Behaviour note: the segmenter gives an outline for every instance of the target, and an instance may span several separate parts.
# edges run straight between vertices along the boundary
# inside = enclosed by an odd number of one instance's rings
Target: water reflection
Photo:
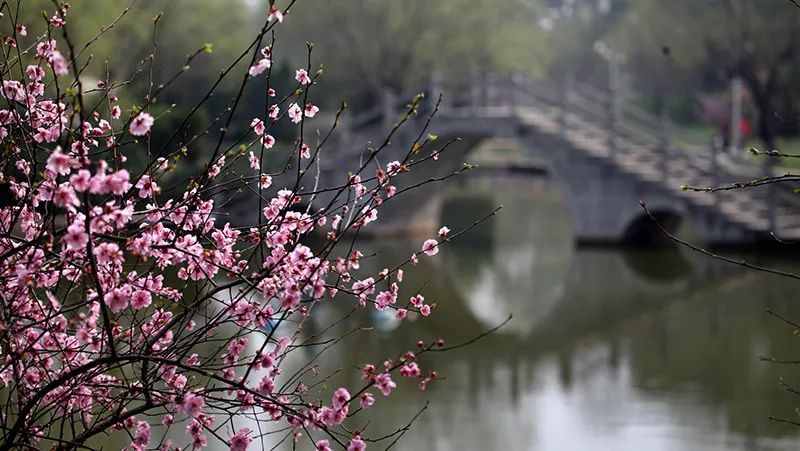
[[[344,369],[410,348],[417,339],[444,336],[452,343],[463,341],[514,313],[512,325],[469,348],[424,361],[448,378],[421,393],[408,381],[401,383],[397,398],[379,402],[370,421],[375,434],[389,431],[387,424],[401,425],[430,399],[431,408],[396,447],[402,450],[485,450],[489,449],[574,450],[753,450],[792,449],[795,429],[768,421],[768,415],[795,417],[793,399],[778,386],[778,378],[797,376],[794,370],[758,362],[758,356],[768,354],[787,355],[795,338],[780,323],[764,314],[766,307],[800,319],[800,309],[792,301],[793,284],[777,278],[738,270],[674,250],[652,253],[572,249],[561,211],[544,212],[542,205],[550,194],[515,189],[509,192],[494,184],[489,199],[502,196],[512,217],[499,220],[443,250],[441,258],[424,260],[408,274],[407,291],[421,288],[439,305],[432,318],[399,325],[390,335],[379,331],[358,338],[328,354],[325,366]],[[418,248],[418,242],[384,240],[370,244],[377,256],[366,264],[377,270]],[[443,203],[443,223],[457,226],[460,216],[478,216],[483,212],[467,208],[477,191]],[[368,314],[351,322],[371,321]],[[473,205],[487,205],[486,197]],[[355,383],[353,373],[344,378]]]

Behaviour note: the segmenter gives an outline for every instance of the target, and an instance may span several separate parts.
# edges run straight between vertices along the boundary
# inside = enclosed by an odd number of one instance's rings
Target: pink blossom
[[[268,117],[273,120],[273,121],[277,119],[280,113],[280,107],[277,105],[270,105],[268,112]],[[270,91],[274,92],[274,89]]]
[[[253,439],[250,437],[251,431],[247,428],[243,428],[238,431],[231,437],[229,445],[231,451],[245,451]]]
[[[307,143],[303,143],[300,148],[300,154],[301,158],[308,159],[311,157],[310,145],[309,147]]]
[[[375,399],[373,395],[368,392],[364,392],[360,397],[360,406],[365,409],[370,407],[375,404]]]
[[[266,134],[262,137],[261,142],[265,149],[270,149],[274,146],[276,141],[274,137],[270,134]]]
[[[151,435],[151,428],[149,424],[145,421],[138,421],[136,425],[136,431],[133,442],[137,445],[145,448],[150,441]]]
[[[152,296],[148,291],[142,290],[137,290],[132,295],[130,303],[133,308],[137,310],[140,310],[150,305],[152,301]]]
[[[260,160],[252,151],[250,152],[249,153],[249,162],[251,169],[255,169],[256,170],[260,169]]]
[[[65,22],[63,18],[57,15],[55,15],[51,17],[49,21],[51,25],[55,28],[62,28],[65,24]]]
[[[419,309],[419,313],[424,317],[426,317],[430,315],[431,313],[431,309],[430,305],[426,304],[424,305],[422,305]]]
[[[292,103],[289,107],[287,113],[293,123],[297,123],[301,122],[303,115],[303,111],[297,103]]]
[[[271,60],[268,58],[263,58],[259,60],[258,59],[257,63],[250,67],[248,73],[253,77],[257,76],[261,74],[271,67]]]
[[[391,375],[388,373],[383,373],[375,377],[375,385],[381,392],[385,396],[389,396],[396,387],[396,383],[391,379]]]
[[[337,410],[341,409],[350,401],[351,397],[349,392],[346,388],[342,387],[334,392],[332,399],[332,406]]]
[[[265,189],[269,188],[272,184],[272,177],[269,175],[265,174],[261,174],[259,178],[259,188],[261,189]]]
[[[62,239],[62,240],[69,249],[81,249],[85,248],[88,242],[88,234],[85,233],[83,225],[78,223],[73,223],[67,228],[67,232]]]
[[[84,169],[81,169],[75,174],[70,177],[70,184],[73,189],[79,192],[83,192],[89,189],[90,185],[91,175],[89,171]]]
[[[347,451],[364,451],[366,448],[366,444],[359,435],[352,438],[347,447]]]
[[[145,112],[141,112],[132,120],[129,129],[130,133],[135,136],[143,136],[149,133],[154,122],[153,116]]]
[[[76,164],[76,160],[71,156],[64,153],[60,147],[58,147],[49,155],[46,168],[61,175],[67,175]]]
[[[51,66],[55,75],[60,76],[67,75],[69,72],[68,68],[68,64],[66,60],[61,53],[57,50],[53,50],[48,58],[48,62]]]
[[[264,134],[265,130],[265,126],[263,121],[259,118],[255,118],[251,120],[250,126],[256,135],[260,136]]]
[[[80,206],[80,202],[77,197],[73,188],[68,183],[64,183],[59,185],[53,195],[53,203],[58,206],[63,207],[75,207]]]
[[[305,116],[309,118],[313,118],[319,111],[318,107],[310,103],[307,103],[305,107],[304,112]]]
[[[103,299],[111,311],[117,313],[128,307],[130,301],[130,297],[128,293],[121,289],[116,288],[106,293]]]
[[[295,79],[302,85],[308,85],[312,83],[312,79],[310,77],[308,73],[305,69],[298,69],[297,71],[296,69]]]
[[[135,188],[139,189],[139,198],[146,199],[151,197],[157,193],[161,191],[157,184],[153,181],[149,175],[143,175],[137,183]]]
[[[202,409],[204,405],[204,401],[202,397],[192,392],[189,392],[184,395],[183,400],[180,406],[180,410],[184,413],[192,417],[196,417],[200,414]]]
[[[446,238],[448,235],[450,231],[449,227],[443,226],[439,229],[438,234],[439,236],[443,238]]]
[[[41,81],[45,76],[45,71],[38,65],[29,65],[26,69],[26,74],[30,80],[35,81]]]
[[[126,169],[122,169],[115,172],[105,178],[105,190],[109,191],[116,195],[121,195],[128,191],[131,186],[129,182],[130,175]],[[150,187],[150,191],[155,188]]]
[[[431,256],[436,255],[439,251],[438,246],[438,242],[433,239],[428,239],[423,243],[422,250],[426,255]]]
[[[258,387],[259,392],[266,394],[272,393],[275,388],[275,384],[272,378],[268,376],[264,376],[261,380]]]
[[[411,362],[402,366],[399,371],[401,376],[414,378],[420,376],[421,372],[420,368],[416,362]]]
[[[268,21],[276,20],[280,23],[283,22],[284,16],[282,12],[276,5],[272,5],[270,8],[268,17]]]
[[[316,451],[332,451],[332,449],[328,440],[322,439],[320,440],[319,440],[315,443],[315,447]]]
[[[4,80],[2,83],[2,89],[0,92],[5,98],[14,101],[23,102],[26,98],[26,94],[25,89],[23,84],[18,81],[14,80]]]
[[[385,309],[396,302],[397,294],[391,291],[382,291],[377,295],[375,300],[377,309],[381,310]]]

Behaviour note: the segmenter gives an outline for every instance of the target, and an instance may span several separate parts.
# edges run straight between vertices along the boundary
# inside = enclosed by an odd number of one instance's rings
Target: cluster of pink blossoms
[[[138,143],[149,138],[157,123],[148,104],[126,111],[105,81],[99,85],[105,99],[94,112],[78,108],[81,94],[56,91],[54,81],[66,82],[71,69],[55,38],[32,43],[35,52],[21,79],[3,74],[0,131],[4,153],[0,181],[12,193],[0,210],[0,395],[8,404],[1,420],[0,449],[58,443],[62,440],[81,443],[112,428],[131,436],[130,449],[206,447],[211,436],[224,438],[231,450],[244,451],[257,437],[253,429],[219,423],[219,415],[232,412],[256,418],[265,429],[290,428],[296,440],[309,433],[318,451],[340,445],[350,451],[364,450],[370,440],[363,428],[344,441],[331,431],[375,404],[371,388],[388,397],[397,387],[393,374],[416,380],[422,390],[437,377],[435,372],[423,373],[413,352],[362,369],[362,386],[336,389],[326,403],[320,393],[308,393],[301,379],[283,378],[283,362],[303,341],[302,327],[320,302],[348,302],[396,312],[397,318],[431,315],[431,307],[419,293],[405,301],[399,300],[404,264],[369,275],[360,270],[361,251],[351,246],[336,247],[348,234],[377,220],[381,205],[396,194],[395,180],[410,169],[408,160],[375,165],[373,177],[362,170],[343,181],[341,198],[315,210],[304,203],[315,194],[302,191],[300,181],[281,179],[282,188],[268,191],[279,182],[260,161],[264,151],[278,152],[271,128],[282,119],[298,125],[316,116],[320,109],[295,92],[280,100],[273,89],[267,95],[266,115],[249,123],[248,177],[240,176],[239,149],[218,152],[186,189],[167,188],[178,149],[143,162],[146,153]],[[240,179],[259,195],[262,206],[257,223],[237,227],[226,221],[214,188]],[[253,78],[270,72],[273,49],[265,47],[248,71]],[[318,150],[301,138],[289,144],[297,164],[315,157]],[[154,439],[153,434],[183,425],[186,444]],[[431,238],[406,263],[416,263],[418,255],[435,256],[441,243]],[[297,93],[316,82],[307,69],[296,70]],[[52,28],[66,28],[66,6],[47,21]],[[272,5],[267,20],[273,25],[283,21],[283,11]],[[315,233],[325,238],[325,244],[313,250],[306,238]],[[18,25],[13,42],[28,35],[26,26]],[[65,437],[63,422],[73,425]]]

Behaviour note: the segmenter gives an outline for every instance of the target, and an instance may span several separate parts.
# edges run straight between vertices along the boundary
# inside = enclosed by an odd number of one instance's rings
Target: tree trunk
[[[755,103],[759,113],[757,131],[759,137],[768,151],[775,149],[776,145],[775,140],[776,140],[775,131],[772,123],[774,115],[771,96],[765,96],[762,98],[755,96]]]
[[[774,74],[770,74],[766,83],[763,83],[751,68],[747,68],[751,70],[742,70],[742,76],[753,98],[758,114],[758,122],[756,132],[758,136],[766,148],[767,151],[775,149],[776,139],[775,130],[773,122],[774,118],[774,97],[776,92]]]

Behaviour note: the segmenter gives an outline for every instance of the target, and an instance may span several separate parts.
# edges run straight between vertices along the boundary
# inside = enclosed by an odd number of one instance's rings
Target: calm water
[[[374,325],[376,332],[364,333],[329,354],[324,367],[347,369],[395,351],[410,349],[418,338],[444,337],[451,344],[464,341],[514,315],[513,321],[494,335],[469,347],[423,361],[448,378],[422,393],[406,380],[393,400],[379,399],[372,423],[402,425],[429,400],[430,407],[396,448],[402,450],[770,450],[798,448],[800,429],[768,420],[769,415],[797,420],[800,400],[780,389],[779,378],[798,383],[799,369],[760,362],[759,356],[795,357],[797,337],[780,322],[764,312],[767,308],[800,320],[796,294],[800,285],[772,276],[747,272],[681,251],[643,252],[573,248],[569,232],[569,218],[560,205],[557,193],[546,182],[476,179],[442,193],[442,222],[454,229],[502,203],[503,215],[441,252],[441,258],[425,260],[411,272],[405,285],[409,293],[419,288],[440,307],[430,319],[396,325],[391,319],[369,314],[342,325],[343,331],[365,322]],[[417,249],[418,241],[382,241],[369,244],[377,254],[368,264],[377,270]],[[345,309],[330,308],[331,317]]]

